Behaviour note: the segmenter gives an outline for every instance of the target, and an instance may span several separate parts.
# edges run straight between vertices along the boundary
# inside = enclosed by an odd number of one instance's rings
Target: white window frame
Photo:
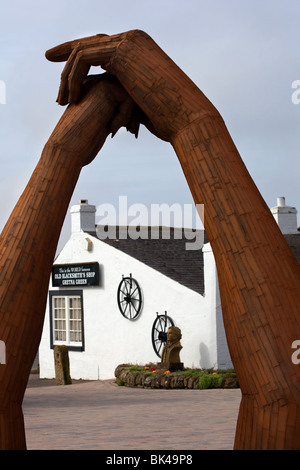
[[[55,345],[66,345],[69,350],[84,350],[84,339],[83,316],[83,298],[82,291],[77,291],[73,290],[67,291],[61,291],[49,291],[50,317],[50,338],[51,348],[54,348]],[[60,320],[55,314],[58,309],[56,308],[55,303],[56,299],[64,299],[65,318],[60,321],[65,321],[65,328],[62,328],[61,331],[65,332],[65,339],[60,340],[56,339],[56,331],[59,331],[55,327],[55,322]],[[71,333],[71,329],[70,327],[71,321],[80,322],[81,326],[80,330],[73,330],[81,333],[81,341],[75,341],[70,339]],[[72,308],[70,305],[72,299],[80,300],[80,319],[72,319],[70,314]]]

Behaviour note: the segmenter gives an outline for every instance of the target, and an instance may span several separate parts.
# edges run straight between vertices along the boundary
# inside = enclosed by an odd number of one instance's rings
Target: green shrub
[[[218,374],[214,375],[215,374],[204,374],[201,378],[200,376],[198,387],[200,389],[208,389],[220,386],[221,385],[223,380],[223,376]]]
[[[231,372],[229,373],[227,373],[223,374],[223,378],[235,378],[237,377],[235,373]]]
[[[204,376],[200,377],[198,387],[200,389],[207,389],[211,387],[212,379],[210,374],[208,375],[202,375]]]
[[[129,371],[131,372],[135,372],[138,373],[143,371],[143,368],[141,366],[135,365],[133,365],[129,367]]]
[[[181,375],[185,377],[195,377],[195,378],[203,376],[204,372],[200,370],[196,369],[189,369],[182,371],[178,372],[178,375]]]

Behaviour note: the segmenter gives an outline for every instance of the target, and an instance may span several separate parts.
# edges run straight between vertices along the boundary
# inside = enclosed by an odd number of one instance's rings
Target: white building
[[[96,207],[82,201],[71,209],[71,237],[55,261],[49,288],[49,299],[46,311],[44,327],[39,350],[40,378],[55,378],[53,350],[54,344],[65,344],[69,347],[70,370],[73,379],[113,379],[116,366],[123,363],[142,364],[161,361],[155,350],[163,345],[162,329],[165,311],[182,333],[180,358],[185,367],[226,369],[232,367],[223,324],[216,268],[213,253],[206,239],[202,249],[187,250],[183,232],[170,231],[171,239],[151,238],[148,227],[136,241],[128,236],[122,238],[122,231],[118,229],[114,238],[100,240],[97,236],[95,222]],[[300,232],[294,231],[288,235],[293,250],[300,261]],[[141,294],[141,308],[137,315],[139,303],[137,293]],[[127,279],[120,287],[124,275]],[[163,315],[158,322],[157,315]],[[132,291],[128,292],[131,281]]]
[[[270,208],[273,215],[283,234],[298,234],[297,225],[297,211],[295,207],[285,205],[285,197],[277,197],[277,206]]]

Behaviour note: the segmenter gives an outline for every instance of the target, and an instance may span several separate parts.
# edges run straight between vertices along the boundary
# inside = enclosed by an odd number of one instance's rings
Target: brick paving
[[[231,450],[233,446],[236,422],[241,395],[239,389],[227,390],[154,390],[120,387],[112,380],[85,382],[78,382],[65,386],[57,386],[54,381],[35,379],[29,382],[23,405],[28,450],[186,450]]]

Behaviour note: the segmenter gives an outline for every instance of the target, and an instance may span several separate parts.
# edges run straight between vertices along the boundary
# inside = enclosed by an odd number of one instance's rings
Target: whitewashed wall
[[[205,293],[204,297],[161,274],[155,270],[84,232],[73,233],[56,261],[56,264],[99,261],[101,286],[83,288],[85,352],[69,351],[71,375],[73,379],[113,379],[116,366],[121,363],[142,364],[159,361],[152,347],[151,334],[152,326],[158,312],[163,315],[165,310],[182,332],[182,350],[180,356],[185,367],[219,367],[218,360],[216,304],[218,297],[215,262],[209,244],[204,247]],[[137,320],[129,321],[122,316],[117,306],[117,289],[123,275],[127,276],[131,273],[138,282],[142,290],[143,298],[143,308]],[[53,351],[50,347],[49,310],[47,306],[44,328],[39,350],[40,378],[51,378],[55,377]],[[92,242],[92,250],[87,250],[87,236]],[[230,361],[225,367],[231,367]],[[60,289],[50,287],[51,290]]]

